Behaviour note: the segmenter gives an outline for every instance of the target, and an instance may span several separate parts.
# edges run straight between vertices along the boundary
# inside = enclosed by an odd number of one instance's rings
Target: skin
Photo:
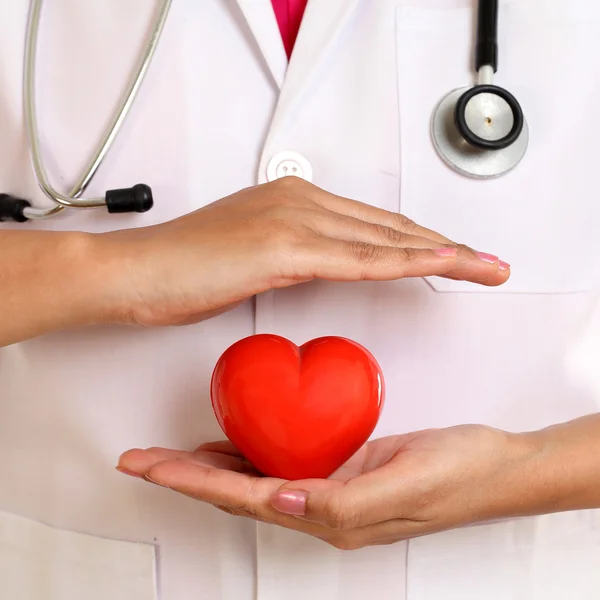
[[[260,476],[227,441],[204,445],[192,453],[159,448],[129,451],[122,455],[117,468],[125,474],[139,477],[214,506],[231,514],[277,525],[313,536],[339,549],[351,550],[374,545],[382,545],[481,522],[572,510],[600,508],[600,414],[590,416],[540,431],[514,434],[483,426],[471,425],[392,436],[369,442],[351,460],[328,479],[318,480],[290,481]]]
[[[317,279],[336,281],[393,280],[407,277],[442,276],[496,287],[509,279],[510,266],[489,253],[484,255],[410,221],[406,217],[333,195],[294,177],[261,186],[248,188],[183,217],[159,225],[100,234],[73,232],[42,232],[3,229],[0,233],[0,347],[56,331],[105,323],[151,327],[193,323],[217,315],[260,292]],[[344,549],[382,544],[489,519],[600,506],[600,417],[591,417],[538,432],[510,434],[480,426],[469,426],[394,436],[370,442],[330,479],[292,482],[261,477],[228,443],[205,445],[193,453],[165,449],[131,450],[121,457],[118,468],[126,474],[139,476],[232,513],[302,531]]]
[[[510,274],[509,265],[490,255],[479,255],[466,246],[458,244],[399,215],[328,193],[298,178],[291,177],[241,191],[182,217],[162,224],[101,234],[0,230],[0,315],[0,347],[55,331],[103,323],[149,326],[183,325],[210,318],[259,293],[316,279],[340,281],[385,280],[438,275],[493,286],[504,284]]]

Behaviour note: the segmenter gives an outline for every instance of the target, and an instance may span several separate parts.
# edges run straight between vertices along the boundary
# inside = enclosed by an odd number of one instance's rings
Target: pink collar
[[[300,27],[308,0],[271,0],[279,26],[288,58],[288,60],[291,56]]]

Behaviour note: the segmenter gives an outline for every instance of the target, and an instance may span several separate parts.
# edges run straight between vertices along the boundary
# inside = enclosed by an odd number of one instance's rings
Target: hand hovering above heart
[[[387,544],[472,523],[541,512],[548,507],[540,506],[541,493],[540,457],[543,453],[535,435],[510,433],[475,425],[425,431],[384,438],[368,443],[329,479],[310,479],[295,481],[260,476],[228,441],[203,445],[195,453],[156,448],[129,451],[122,456],[117,468],[126,474],[138,476],[236,515],[248,517],[312,535],[338,548],[353,549],[371,545]]]
[[[98,292],[103,302],[93,298],[95,304],[107,305],[111,309],[104,319],[150,326],[179,325],[198,322],[225,311],[259,293],[316,280],[341,282],[388,281],[414,277],[438,276],[463,280],[486,286],[500,286],[510,278],[510,266],[494,255],[475,251],[411,220],[405,216],[332,194],[297,177],[290,176],[265,184],[245,189],[214,202],[190,214],[157,225],[100,234],[93,249],[111,266],[111,275]]]

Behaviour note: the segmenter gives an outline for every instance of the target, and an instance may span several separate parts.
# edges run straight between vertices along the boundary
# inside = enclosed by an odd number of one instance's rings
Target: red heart
[[[233,344],[220,358],[214,370],[211,385],[211,396],[214,412],[224,433],[242,454],[263,474],[286,479],[326,478],[351,457],[368,439],[377,424],[384,401],[385,389],[382,371],[373,356],[364,348],[355,342],[340,337],[325,337],[312,340],[299,348],[287,339],[275,335],[263,334],[248,337]]]

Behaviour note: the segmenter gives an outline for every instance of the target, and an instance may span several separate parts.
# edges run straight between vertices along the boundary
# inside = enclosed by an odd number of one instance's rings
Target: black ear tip
[[[30,207],[32,205],[26,200],[6,194],[0,194],[0,222],[8,221],[24,223],[28,220],[24,213],[25,209]]]
[[[106,205],[109,213],[124,213],[133,212],[142,213],[150,210],[153,206],[153,198],[151,188],[144,184],[138,184],[130,188],[110,190],[106,192]]]
[[[135,212],[146,212],[152,208],[154,204],[152,192],[151,188],[145,184],[136,184],[132,189],[134,193],[135,201],[134,199],[135,208]]]

